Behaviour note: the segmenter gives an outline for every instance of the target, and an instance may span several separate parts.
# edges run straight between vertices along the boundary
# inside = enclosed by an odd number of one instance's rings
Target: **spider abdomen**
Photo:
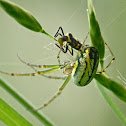
[[[88,47],[84,48],[84,50],[79,52],[77,60],[76,59],[74,67],[72,71],[72,76],[74,84],[76,84],[78,86],[84,86],[90,83],[91,81],[94,77],[97,71],[99,60],[99,54],[96,48],[94,47]]]

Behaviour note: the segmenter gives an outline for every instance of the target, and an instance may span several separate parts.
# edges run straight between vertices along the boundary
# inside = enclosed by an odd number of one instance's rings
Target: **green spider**
[[[64,35],[63,29],[60,26],[54,37],[60,36],[58,40],[59,44],[60,45],[56,44],[56,46],[61,49],[60,50],[57,57],[58,57],[58,60],[59,64],[57,65],[38,65],[27,63],[24,61],[19,57],[20,61],[33,68],[36,72],[32,73],[22,73],[24,74],[18,73],[9,73],[1,71],[0,72],[0,73],[12,76],[33,76],[42,75],[49,78],[58,79],[65,79],[64,83],[63,83],[59,89],[59,91],[47,102],[44,105],[37,109],[35,110],[39,110],[42,109],[52,102],[54,99],[60,95],[62,91],[68,83],[72,76],[73,82],[73,83],[77,85],[78,86],[84,86],[90,83],[94,77],[97,71],[98,66],[99,62],[99,55],[98,50],[94,47],[88,46],[84,46],[84,44],[87,38],[87,36],[82,44],[77,40],[73,37],[71,33]],[[61,64],[60,65],[59,55],[62,50],[63,53],[67,53],[68,50],[73,57],[73,49],[78,50],[76,58],[72,62],[65,62]],[[45,74],[54,72],[62,69],[64,74],[68,76],[66,77],[57,77],[49,76],[45,75]],[[114,60],[115,59],[112,52],[106,43],[105,43],[110,51],[110,54],[111,52],[113,58],[111,61],[104,70],[100,72],[100,73],[105,71],[108,67]],[[48,68],[48,70],[42,71],[38,71],[34,68]],[[59,33],[59,31],[61,28],[62,34]],[[71,47],[71,52],[69,48],[69,47]]]

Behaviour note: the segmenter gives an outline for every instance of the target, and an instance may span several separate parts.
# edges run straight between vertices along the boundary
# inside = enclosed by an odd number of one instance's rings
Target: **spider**
[[[56,98],[62,93],[62,91],[66,86],[71,78],[73,79],[73,83],[77,85],[78,86],[84,86],[90,83],[94,77],[97,71],[99,62],[99,54],[98,50],[94,47],[90,46],[84,46],[85,40],[86,42],[87,37],[87,35],[82,44],[77,40],[73,38],[75,37],[69,37],[73,35],[69,33],[65,37],[64,34],[63,30],[60,26],[57,32],[54,37],[56,37],[59,35],[61,36],[58,40],[58,41],[60,45],[56,44],[56,45],[62,52],[67,53],[68,50],[73,56],[73,51],[70,51],[68,45],[71,47],[71,50],[75,49],[78,50],[76,57],[72,63],[70,62],[64,62],[60,64],[56,65],[39,65],[28,63],[24,61],[19,57],[20,61],[33,68],[36,72],[32,73],[11,73],[0,71],[0,73],[12,76],[33,76],[42,75],[49,78],[58,79],[65,79],[65,80],[59,89],[59,91],[48,101],[42,106],[35,110],[37,111],[44,108],[48,105]],[[63,70],[63,73],[67,76],[65,77],[54,77],[45,75],[45,74],[54,72],[59,70]],[[104,72],[108,67],[114,60],[115,59],[112,52],[106,43],[105,43],[113,57],[111,61],[107,66],[102,72]],[[43,71],[38,71],[34,68],[48,68],[47,70]],[[66,49],[63,48],[64,41],[66,41],[66,46],[65,44]],[[60,33],[59,32],[60,28],[63,34],[62,36]]]

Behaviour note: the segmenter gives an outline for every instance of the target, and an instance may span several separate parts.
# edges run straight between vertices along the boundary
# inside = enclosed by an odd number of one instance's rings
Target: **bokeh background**
[[[58,126],[121,126],[122,124],[115,114],[111,109],[108,104],[100,93],[97,87],[93,81],[88,85],[84,87],[77,87],[71,80],[60,96],[52,103],[46,108],[40,111],[49,119]],[[9,16],[0,8],[0,70],[11,72],[20,72],[24,73],[33,72],[33,70],[25,65],[21,63],[17,57],[17,53],[27,62],[38,64],[57,64],[57,54],[59,49],[54,46],[55,41],[46,36],[42,34],[31,31],[23,27],[16,22]],[[88,26],[87,7],[87,0],[26,0],[21,0],[19,1],[15,0],[11,0],[24,8],[34,15],[46,31],[52,35],[55,34],[59,26],[63,27],[65,33],[70,32],[77,38],[81,41],[83,41],[86,35],[89,30]],[[126,37],[126,0],[93,0],[94,5],[96,12],[97,18],[99,22],[104,40],[108,43],[116,58],[116,61],[107,69],[107,73],[115,80],[124,83],[116,76],[120,76],[117,70],[126,78],[126,66],[125,68],[126,60]],[[36,108],[40,106],[48,100],[52,96],[58,91],[58,89],[63,82],[62,80],[54,80],[45,78],[41,76],[33,77],[11,77],[1,74],[0,77],[5,80],[18,92],[26,99]],[[5,91],[0,87],[0,96],[10,105],[22,115],[36,126],[42,126],[42,124],[34,117],[11,96]],[[106,90],[119,107],[126,116],[126,104],[114,96],[111,92],[106,89]],[[110,58],[105,59],[105,64],[109,63],[112,57],[108,57]],[[52,74],[63,76],[62,71]],[[0,126],[4,126],[7,125],[0,121]],[[106,49],[106,58],[109,54],[108,49]],[[90,39],[89,37],[86,44],[90,44]],[[64,57],[63,53],[60,57]]]

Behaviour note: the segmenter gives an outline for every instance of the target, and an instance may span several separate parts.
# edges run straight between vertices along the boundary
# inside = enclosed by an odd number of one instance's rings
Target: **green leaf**
[[[100,61],[102,69],[103,69],[103,61],[105,50],[105,43],[101,34],[100,28],[97,20],[96,17],[95,11],[92,3],[92,0],[88,0],[88,12],[89,26],[90,35],[92,44],[97,50],[98,48],[99,53]]]
[[[31,30],[38,32],[42,31],[42,28],[38,21],[32,16],[29,12],[13,3],[9,1],[4,0],[0,0],[0,4],[3,9],[12,17],[19,23],[25,27]]]
[[[32,124],[30,123],[23,117],[17,112],[12,108],[4,101],[0,98],[0,120],[1,120],[9,126],[32,126]]]
[[[8,85],[4,80],[3,82],[0,78],[0,86],[4,89],[11,95],[21,104],[25,107],[27,111],[28,111],[34,116],[41,121],[44,125],[45,126],[53,126],[53,124],[47,120],[44,116],[37,111],[35,111],[33,107],[31,107],[33,106],[29,104],[31,103],[29,103],[22,97],[10,86],[9,87],[9,83]]]
[[[97,74],[96,73],[95,78],[97,81],[98,82],[105,87],[111,91],[117,96],[119,97],[117,98],[119,98],[125,102],[126,102],[126,85],[123,85],[117,82],[102,74]]]

